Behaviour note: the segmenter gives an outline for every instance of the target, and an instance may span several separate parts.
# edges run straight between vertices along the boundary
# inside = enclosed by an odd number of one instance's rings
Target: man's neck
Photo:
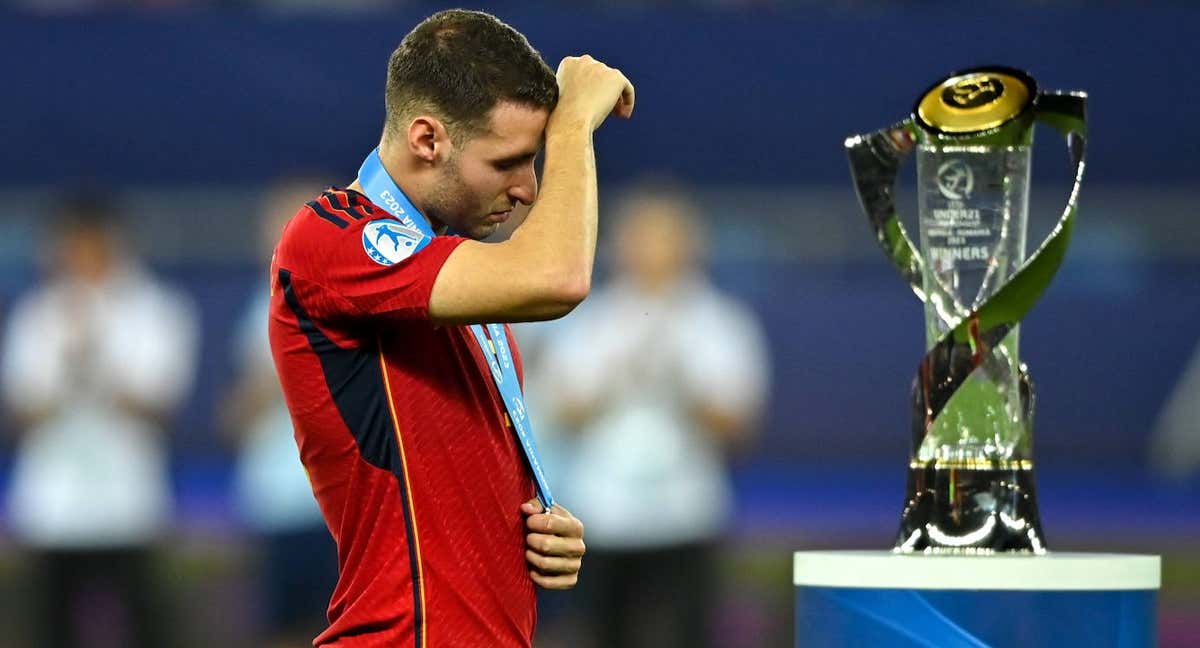
[[[416,175],[397,171],[402,165],[393,160],[389,160],[385,146],[380,144],[380,159],[387,174],[422,216],[430,222],[431,227],[436,234],[441,235],[446,233],[448,226],[432,216],[422,200],[423,193],[420,189],[419,183],[413,182],[412,176]],[[365,191],[357,177],[346,187],[368,196],[368,199],[373,199]]]

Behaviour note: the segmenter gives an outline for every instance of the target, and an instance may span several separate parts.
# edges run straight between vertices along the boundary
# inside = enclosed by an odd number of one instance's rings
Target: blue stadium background
[[[1168,646],[1198,631],[1183,612],[1200,602],[1200,514],[1194,501],[1200,481],[1169,481],[1154,474],[1146,455],[1158,413],[1200,337],[1200,217],[1192,195],[1200,178],[1200,89],[1193,67],[1200,54],[1200,11],[1182,4],[1078,6],[1074,4],[829,3],[648,7],[632,3],[565,5],[510,2],[488,7],[525,33],[549,61],[587,51],[624,70],[638,84],[638,115],[629,123],[611,124],[596,137],[603,196],[648,175],[670,176],[696,188],[719,246],[712,257],[716,280],[752,306],[765,323],[774,358],[772,402],[761,442],[737,467],[740,509],[737,537],[744,625],[762,638],[745,645],[787,644],[788,552],[806,547],[890,547],[902,492],[908,433],[905,395],[923,345],[920,308],[876,248],[851,191],[841,143],[845,135],[881,127],[904,116],[919,90],[950,70],[994,62],[1030,70],[1045,88],[1088,90],[1092,139],[1076,238],[1057,280],[1026,322],[1022,353],[1037,380],[1036,458],[1046,533],[1055,549],[1132,550],[1167,554],[1163,641]],[[213,412],[231,373],[228,338],[242,308],[262,277],[252,240],[257,190],[264,182],[293,173],[321,173],[337,184],[348,180],[379,134],[384,61],[405,31],[434,7],[422,4],[385,12],[284,12],[225,5],[157,12],[115,11],[50,16],[0,12],[0,60],[6,62],[0,107],[0,316],[33,279],[38,223],[54,190],[87,181],[122,189],[144,255],[197,301],[203,315],[203,361],[195,390],[178,421],[173,451],[183,537],[221,538],[232,528],[228,504],[229,454],[216,437]],[[1065,156],[1053,133],[1041,131],[1035,159],[1032,241],[1047,231],[1068,190]],[[0,481],[12,448],[0,446]]]

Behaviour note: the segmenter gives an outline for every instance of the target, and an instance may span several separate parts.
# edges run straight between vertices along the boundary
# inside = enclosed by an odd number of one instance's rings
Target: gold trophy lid
[[[1011,68],[991,66],[976,68],[958,72],[935,84],[923,94],[914,111],[918,124],[927,130],[944,135],[967,135],[993,130],[1009,122],[1030,108],[1037,93],[1036,83],[1028,73]]]

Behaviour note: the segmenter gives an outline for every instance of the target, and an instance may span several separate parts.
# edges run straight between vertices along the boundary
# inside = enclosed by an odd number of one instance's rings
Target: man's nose
[[[532,162],[522,168],[522,170],[513,186],[509,190],[509,195],[511,199],[526,205],[532,204],[537,195],[538,185],[536,171]]]

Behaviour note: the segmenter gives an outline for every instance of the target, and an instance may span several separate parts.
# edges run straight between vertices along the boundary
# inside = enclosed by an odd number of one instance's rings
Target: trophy
[[[845,142],[857,193],[881,247],[924,305],[927,351],[912,384],[912,446],[905,499],[895,553],[986,554],[996,552],[1045,553],[1046,546],[1037,509],[1032,457],[1033,383],[1018,355],[1020,322],[1047,287],[1061,263],[1071,234],[1084,167],[1086,94],[1079,92],[1039,92],[1033,77],[1021,71],[997,66],[960,71],[930,87],[919,99],[910,118],[877,132],[850,137]],[[1035,122],[1047,123],[1066,137],[1074,184],[1060,219],[1041,246],[1026,259],[1026,227],[1032,138]],[[894,189],[900,161],[916,149],[920,247],[914,247],[895,209]]]

